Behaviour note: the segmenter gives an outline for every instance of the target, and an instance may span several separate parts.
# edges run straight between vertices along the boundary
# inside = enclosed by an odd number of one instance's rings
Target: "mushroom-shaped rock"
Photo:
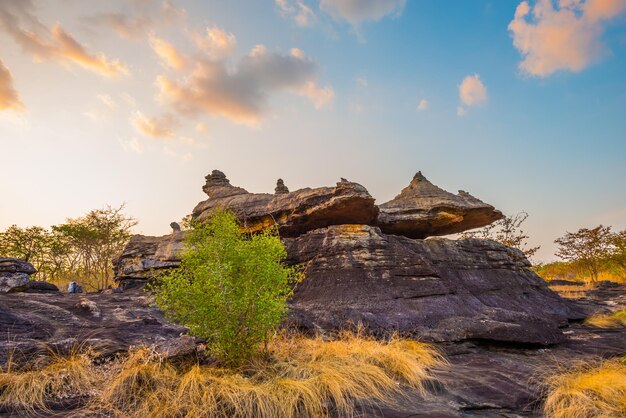
[[[275,189],[275,194],[285,194],[289,193],[289,190],[285,185],[283,180],[279,178],[277,181],[277,183]]]
[[[377,220],[377,224],[384,233],[406,236],[410,238],[421,238],[458,233],[471,229],[488,225],[502,218],[503,214],[492,206],[483,202],[464,191],[460,191],[457,196],[436,186],[424,177],[419,171],[408,186],[402,190],[400,194],[390,201],[379,205],[380,211]]]
[[[375,221],[378,209],[374,204],[374,199],[363,186],[356,183],[344,181],[338,182],[335,187],[307,188],[280,194],[250,193],[241,188],[232,186],[223,173],[216,170],[206,177],[207,182],[203,189],[210,198],[200,203],[194,208],[192,215],[194,219],[203,220],[209,218],[215,210],[224,209],[231,210],[238,218],[245,232],[256,233],[277,224],[281,236],[297,236],[314,229],[341,224],[371,224]]]

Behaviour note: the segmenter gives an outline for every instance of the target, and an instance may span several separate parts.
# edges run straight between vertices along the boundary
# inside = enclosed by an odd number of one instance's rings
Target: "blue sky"
[[[255,192],[271,192],[278,176],[292,189],[330,185],[342,176],[365,185],[380,203],[394,197],[419,169],[433,182],[451,191],[466,190],[508,213],[528,211],[527,230],[533,244],[543,245],[537,260],[553,259],[553,240],[566,231],[603,223],[626,229],[626,0],[496,1],[377,0],[193,1],[166,2],[145,0],[98,2],[71,0],[30,1],[3,0],[0,11],[15,18],[0,21],[0,127],[3,162],[0,166],[0,229],[12,224],[48,226],[106,204],[126,203],[128,213],[140,220],[137,233],[167,234],[169,222],[184,217],[203,196],[203,177],[215,167],[225,172],[233,183]],[[37,33],[37,43],[19,37],[23,33]],[[73,48],[68,36],[83,49]]]

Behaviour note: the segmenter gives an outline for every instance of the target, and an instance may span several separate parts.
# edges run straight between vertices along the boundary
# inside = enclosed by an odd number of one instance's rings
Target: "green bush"
[[[267,343],[286,314],[288,297],[292,294],[293,285],[301,278],[294,268],[285,266],[282,262],[286,256],[286,251],[275,229],[251,236],[241,233],[236,217],[231,212],[221,211],[215,213],[208,221],[193,223],[185,238],[181,267],[165,274],[154,287],[157,306],[165,311],[171,319],[189,328],[191,333],[207,340],[207,349],[229,366],[238,366],[247,361],[261,349],[262,343]]]

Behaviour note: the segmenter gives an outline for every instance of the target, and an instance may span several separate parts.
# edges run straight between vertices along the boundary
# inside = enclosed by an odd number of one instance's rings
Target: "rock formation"
[[[410,185],[393,200],[380,206],[380,215],[371,195],[361,186],[343,179],[334,187],[300,190],[274,194],[253,194],[232,185],[221,171],[212,171],[203,188],[210,198],[194,208],[193,217],[204,220],[217,207],[233,209],[247,231],[255,232],[277,223],[288,253],[288,263],[303,265],[306,279],[298,285],[292,300],[291,320],[306,329],[340,328],[349,323],[362,323],[375,333],[397,331],[434,341],[487,340],[533,344],[553,344],[564,338],[560,328],[571,319],[582,319],[585,313],[551,291],[542,280],[529,269],[530,264],[521,252],[490,241],[479,240],[417,239],[413,238],[456,232],[488,224],[503,216],[499,211],[464,192],[455,196],[433,185],[418,172]],[[184,232],[176,232],[163,237],[134,236],[127,248],[115,261],[116,280],[127,286],[144,282],[160,270],[178,266]]]
[[[436,236],[452,234],[488,225],[499,219],[503,218],[503,214],[492,206],[485,203],[462,190],[456,196],[434,185],[418,172],[409,185],[397,196],[393,200],[379,205],[380,212],[376,223],[384,233],[405,236],[412,238],[425,238],[429,236]]]
[[[310,329],[326,329],[339,328],[350,322],[363,324],[376,333],[396,331],[432,341],[487,340],[540,344],[555,344],[563,338],[560,328],[570,319],[583,319],[585,314],[550,290],[545,282],[528,269],[530,265],[521,251],[491,241],[474,239],[457,241],[442,238],[419,240],[384,234],[378,228],[364,225],[342,225],[315,230],[294,239],[285,240],[291,263],[305,266],[305,280],[299,284],[292,302],[292,317],[302,327]]]
[[[224,174],[216,169],[206,179],[203,191],[210,197],[196,206],[192,214],[193,218],[203,220],[209,217],[216,209],[231,209],[238,218],[246,231],[252,233],[261,231],[276,224],[282,237],[297,236],[311,230],[332,225],[351,223],[360,224],[369,224],[374,222],[378,211],[373,199],[364,187],[356,183],[339,181],[335,187],[307,188],[288,193],[270,194],[249,193],[244,189],[232,186]]]
[[[120,255],[113,260],[115,272],[115,278],[121,285],[133,287],[140,284],[153,277],[159,270],[177,267],[180,263],[179,253],[182,249],[182,241],[185,233],[179,231],[162,237],[153,237],[138,235],[133,236],[128,244]]]

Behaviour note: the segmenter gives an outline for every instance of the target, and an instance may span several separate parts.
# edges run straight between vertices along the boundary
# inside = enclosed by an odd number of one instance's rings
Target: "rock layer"
[[[457,233],[488,225],[503,217],[502,212],[461,190],[457,196],[434,185],[418,172],[409,185],[400,192],[393,200],[379,205],[380,211],[377,220],[377,224],[384,233],[406,236],[410,238],[423,238]]]
[[[215,170],[208,176],[203,190],[210,197],[196,206],[192,214],[193,218],[203,220],[209,217],[217,209],[229,209],[237,216],[246,232],[255,233],[277,225],[281,236],[298,236],[310,230],[328,226],[348,223],[371,224],[375,220],[378,210],[374,204],[374,200],[364,187],[356,183],[345,181],[338,182],[335,187],[308,188],[287,192],[281,188],[278,194],[261,194],[249,193],[244,189],[232,186],[222,172]]]
[[[559,342],[563,337],[559,327],[567,323],[568,319],[583,319],[585,313],[551,291],[542,279],[528,269],[530,264],[521,252],[487,240],[454,240],[442,239],[414,240],[382,233],[378,228],[362,225],[342,225],[312,231],[295,239],[286,240],[290,262],[305,265],[305,280],[299,284],[292,301],[292,316],[303,328],[316,329],[340,328],[349,323],[362,323],[374,332],[397,331],[431,341],[454,341],[475,339],[548,345]]]

